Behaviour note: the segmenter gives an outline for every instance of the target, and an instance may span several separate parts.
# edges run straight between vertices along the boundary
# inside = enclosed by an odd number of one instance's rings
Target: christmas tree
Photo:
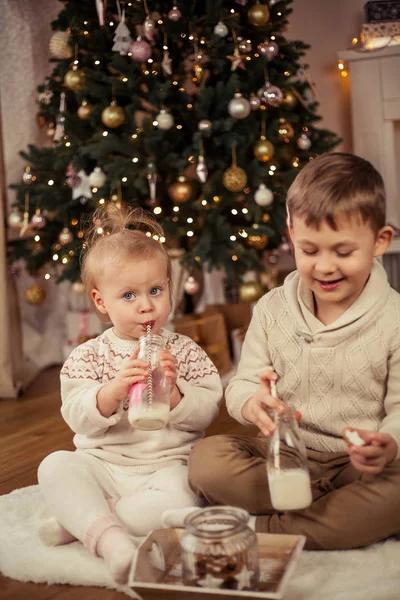
[[[101,204],[122,202],[149,209],[163,222],[168,248],[184,248],[183,260],[189,270],[204,266],[222,268],[230,278],[262,267],[261,252],[279,248],[285,239],[286,222],[285,199],[287,189],[300,169],[318,154],[331,150],[339,141],[334,133],[316,127],[318,102],[304,59],[307,44],[284,38],[292,0],[213,0],[172,3],[160,0],[60,0],[64,6],[52,26],[55,31],[50,42],[52,73],[38,89],[39,122],[49,136],[49,146],[40,148],[31,145],[21,154],[27,163],[20,183],[16,184],[16,200],[8,219],[10,227],[19,228],[19,236],[9,243],[10,262],[23,259],[29,272],[79,282],[80,255],[84,247],[84,228],[89,214]]]

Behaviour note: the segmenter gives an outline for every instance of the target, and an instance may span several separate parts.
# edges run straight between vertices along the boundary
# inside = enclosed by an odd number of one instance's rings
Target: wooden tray
[[[282,599],[289,579],[296,565],[305,542],[305,537],[294,535],[262,534],[257,533],[261,573],[259,589],[255,591],[240,591],[234,590],[183,586],[181,578],[180,539],[186,530],[169,528],[152,531],[140,546],[136,557],[131,569],[128,584],[143,600],[182,600],[187,599],[191,593],[194,600],[211,600],[233,598],[245,598]]]

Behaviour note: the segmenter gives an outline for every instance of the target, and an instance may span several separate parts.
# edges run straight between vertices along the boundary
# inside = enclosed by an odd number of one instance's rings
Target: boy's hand
[[[136,383],[146,381],[148,375],[149,365],[149,361],[139,360],[137,357],[139,353],[139,348],[137,348],[131,356],[123,361],[116,376],[108,383],[116,401],[121,402],[126,398],[132,385]]]
[[[389,434],[380,432],[374,432],[362,430],[354,428],[345,428],[352,431],[357,431],[359,435],[364,441],[365,445],[361,446],[351,445],[348,450],[353,466],[363,473],[373,474],[377,474],[381,473],[386,465],[393,461],[396,457],[398,448],[396,440]]]
[[[273,432],[276,427],[275,423],[266,412],[268,408],[272,409],[278,412],[282,412],[286,406],[283,402],[276,398],[272,397],[271,392],[271,381],[276,381],[279,376],[271,369],[260,375],[260,387],[253,396],[248,399],[242,408],[242,414],[243,418],[257,426],[265,436],[269,436]]]

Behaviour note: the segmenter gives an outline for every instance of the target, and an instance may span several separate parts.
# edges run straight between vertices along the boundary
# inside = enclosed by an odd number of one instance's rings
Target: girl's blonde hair
[[[91,216],[91,221],[86,229],[85,246],[81,264],[81,277],[90,302],[101,321],[109,322],[108,316],[100,313],[96,308],[91,297],[91,290],[96,287],[98,279],[102,276],[105,268],[113,265],[116,269],[119,262],[127,257],[139,261],[152,258],[159,253],[165,260],[171,298],[171,260],[162,243],[158,240],[164,236],[163,230],[150,213],[140,208],[134,208],[124,205],[118,206],[109,204],[96,210]]]

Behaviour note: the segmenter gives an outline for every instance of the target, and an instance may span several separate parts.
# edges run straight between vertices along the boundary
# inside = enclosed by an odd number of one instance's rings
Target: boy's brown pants
[[[203,439],[193,449],[189,463],[189,482],[194,492],[202,496],[211,504],[235,505],[244,508],[254,515],[259,515],[256,520],[256,530],[262,532],[304,535],[307,539],[305,547],[309,549],[347,549],[365,546],[400,532],[400,459],[391,463],[378,475],[366,475],[353,468],[348,453],[307,451],[313,496],[313,502],[308,508],[298,511],[277,512],[272,506],[268,486],[266,467],[266,457],[267,443],[265,438],[240,435],[218,435]]]

